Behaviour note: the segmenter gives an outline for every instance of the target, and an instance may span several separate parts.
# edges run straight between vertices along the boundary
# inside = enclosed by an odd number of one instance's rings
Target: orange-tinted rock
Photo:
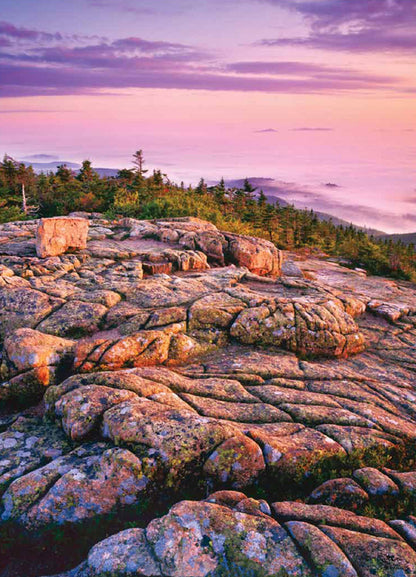
[[[143,262],[142,265],[144,273],[149,275],[162,274],[170,274],[172,271],[172,262]]]
[[[360,577],[374,577],[374,575],[399,576],[416,577],[416,552],[405,542],[386,538],[376,537],[340,528],[326,527],[321,528],[346,554],[351,561],[353,565],[360,568]]]
[[[248,485],[256,479],[265,468],[265,464],[261,449],[254,441],[245,436],[241,435],[226,440],[213,452],[207,460],[204,466],[204,473],[217,484],[227,484],[236,489],[244,487]]]
[[[308,500],[311,503],[320,503],[337,507],[346,508],[350,510],[355,510],[365,504],[369,499],[368,495],[354,480],[347,478],[339,478],[326,481],[312,492]]]
[[[36,232],[36,250],[38,257],[43,258],[60,255],[69,250],[86,249],[89,224],[88,220],[82,218],[60,217],[53,217],[55,218],[41,219]]]
[[[228,243],[228,248],[226,254],[228,257],[229,261],[237,265],[246,267],[252,272],[259,275],[274,276],[278,276],[281,271],[282,258],[281,253],[274,244],[263,239],[226,233],[224,235]]]
[[[338,546],[326,535],[318,528],[308,523],[297,521],[289,521],[285,526],[294,540],[299,544],[302,549],[306,551],[315,571],[317,575],[337,575],[340,577],[357,577],[357,573],[346,556]],[[321,573],[322,569],[324,569],[325,573]]]
[[[262,571],[264,575],[286,574],[295,577],[310,577],[311,573],[303,559],[285,530],[276,521],[265,515],[261,516],[232,511],[229,508],[210,503],[184,501],[174,506],[166,516],[151,522],[146,529],[147,540],[155,552],[163,574],[173,577],[182,577],[186,576],[201,577],[213,574],[226,554],[230,563],[234,562],[236,566],[250,568],[254,573]]]
[[[28,328],[18,329],[6,338],[4,344],[8,367],[8,371],[11,375],[37,368],[58,365],[63,357],[70,354],[74,347],[74,341],[50,335],[44,334],[38,331]]]
[[[44,334],[38,331],[27,328],[21,328],[12,333],[5,339],[3,360],[0,370],[0,377],[9,381],[0,383],[0,401],[17,402],[25,404],[38,401],[43,394],[45,388],[55,383],[58,369],[64,365],[69,365],[72,358],[72,353],[75,345],[74,341]]]

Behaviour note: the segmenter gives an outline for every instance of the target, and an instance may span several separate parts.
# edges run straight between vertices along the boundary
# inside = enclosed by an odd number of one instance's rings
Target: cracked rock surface
[[[2,341],[0,399],[0,571],[1,577],[56,575],[84,577],[118,575],[189,577],[239,576],[406,577],[416,576],[416,484],[415,455],[416,425],[415,393],[416,293],[412,284],[365,276],[328,261],[312,259],[282,264],[282,255],[267,241],[219,232],[212,224],[194,219],[108,222],[97,215],[89,220],[89,239],[84,250],[41,259],[35,255],[36,221],[0,225],[0,333]]]

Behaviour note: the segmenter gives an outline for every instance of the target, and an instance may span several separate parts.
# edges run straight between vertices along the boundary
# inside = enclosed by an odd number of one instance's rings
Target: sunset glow
[[[202,176],[211,180],[251,177],[271,178],[287,184],[287,197],[301,206],[323,210],[355,222],[393,232],[416,230],[416,181],[415,177],[416,127],[416,3],[411,0],[202,0],[162,0],[156,3],[144,0],[73,0],[37,0],[35,12],[32,0],[2,0],[0,19],[0,151],[21,159],[38,155],[78,162],[89,157],[95,166],[116,168],[129,165],[133,150],[143,148],[149,168],[160,168],[176,180],[194,184]],[[339,185],[329,190],[324,184],[330,182]]]

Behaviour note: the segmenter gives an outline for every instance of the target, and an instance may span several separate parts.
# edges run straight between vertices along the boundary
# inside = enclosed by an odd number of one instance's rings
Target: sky
[[[177,182],[196,183],[201,176],[211,181],[249,177],[268,178],[284,198],[295,201],[297,205],[328,212],[356,223],[391,232],[416,231],[416,0],[179,0],[0,0],[0,151],[20,159],[81,161],[88,157],[96,167],[129,167],[133,151],[142,148],[149,168],[159,168]]]

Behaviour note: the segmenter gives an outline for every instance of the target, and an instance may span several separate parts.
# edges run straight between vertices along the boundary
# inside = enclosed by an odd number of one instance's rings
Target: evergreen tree
[[[140,177],[142,177],[149,171],[146,169],[144,169],[144,165],[145,161],[144,160],[143,152],[140,148],[140,150],[136,151],[133,156],[133,166],[134,164],[136,174]]]

